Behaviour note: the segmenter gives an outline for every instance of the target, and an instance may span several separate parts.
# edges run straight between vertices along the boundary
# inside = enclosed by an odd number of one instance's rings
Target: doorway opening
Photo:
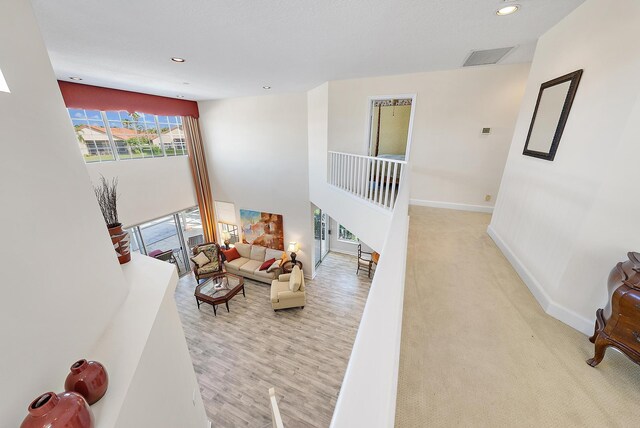
[[[403,97],[375,97],[370,99],[370,123],[368,147],[368,156],[396,160],[407,160],[409,151],[411,131],[413,118],[414,97],[405,96]]]

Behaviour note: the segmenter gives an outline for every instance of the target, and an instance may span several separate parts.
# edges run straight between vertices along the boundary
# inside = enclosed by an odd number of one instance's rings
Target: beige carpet
[[[640,427],[640,367],[609,348],[603,362],[595,369],[584,362],[593,355],[593,346],[583,334],[545,314],[527,288],[485,232],[491,215],[420,207],[411,207],[410,227],[396,420],[396,427]]]

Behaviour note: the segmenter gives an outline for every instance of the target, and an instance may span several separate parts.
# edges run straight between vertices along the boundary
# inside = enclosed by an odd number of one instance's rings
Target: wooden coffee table
[[[246,298],[243,278],[239,276],[227,273],[222,273],[207,279],[196,287],[194,294],[199,309],[201,303],[207,303],[213,305],[214,315],[217,316],[216,307],[218,305],[224,303],[229,313],[229,308],[228,301],[241,291]]]

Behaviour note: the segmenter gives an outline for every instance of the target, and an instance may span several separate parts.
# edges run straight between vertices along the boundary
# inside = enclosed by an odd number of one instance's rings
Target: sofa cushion
[[[221,250],[226,259],[226,261],[232,261],[241,257],[241,256],[236,248],[232,248],[228,250]]]
[[[274,258],[278,260],[281,258],[283,251],[269,248],[266,248],[265,256],[265,260],[269,259]]]
[[[251,258],[251,245],[249,244],[241,243],[237,243],[235,244],[234,244],[241,257],[243,257],[249,259]]]
[[[268,268],[266,271],[270,273],[275,271],[280,268],[280,260],[275,260]]]
[[[302,276],[300,268],[296,265],[293,269],[291,273],[291,275],[289,279],[289,290],[293,292],[295,292],[299,290],[301,285],[301,276]]]
[[[278,302],[278,293],[284,291],[289,291],[289,287],[287,282],[280,282],[276,280],[275,279],[272,283],[270,293],[272,302]]]
[[[242,257],[229,262],[230,261],[225,262],[225,266],[230,266],[239,271],[240,267],[247,263],[250,259]]]
[[[267,260],[263,263],[261,265],[259,269],[261,271],[265,271],[274,264],[275,260],[274,258]]]
[[[266,261],[265,260],[265,256],[266,248],[261,246],[253,245],[251,247],[250,259],[255,260],[262,262]]]
[[[255,270],[253,274],[257,277],[263,278],[266,280],[272,280],[276,278],[276,276],[275,272],[272,272],[270,273],[266,271]]]
[[[196,267],[201,267],[205,265],[211,261],[204,253],[205,252],[200,251],[196,256],[192,257],[191,256],[191,260],[198,266]]]
[[[240,267],[240,271],[252,274],[257,270],[259,270],[259,268],[261,264],[261,262],[256,260],[248,260],[247,262]]]
[[[203,266],[198,268],[197,271],[199,275],[211,273],[220,271],[219,270],[219,263],[215,262],[217,263],[209,263]]]
[[[280,266],[282,266],[288,259],[288,255],[283,250],[281,257]]]

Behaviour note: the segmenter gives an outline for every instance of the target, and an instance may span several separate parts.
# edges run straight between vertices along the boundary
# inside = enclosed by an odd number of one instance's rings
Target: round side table
[[[294,264],[291,260],[287,260],[281,267],[284,274],[288,273],[292,273],[291,272],[294,266]],[[303,265],[301,261],[296,260],[295,265],[297,265],[302,271]]]

